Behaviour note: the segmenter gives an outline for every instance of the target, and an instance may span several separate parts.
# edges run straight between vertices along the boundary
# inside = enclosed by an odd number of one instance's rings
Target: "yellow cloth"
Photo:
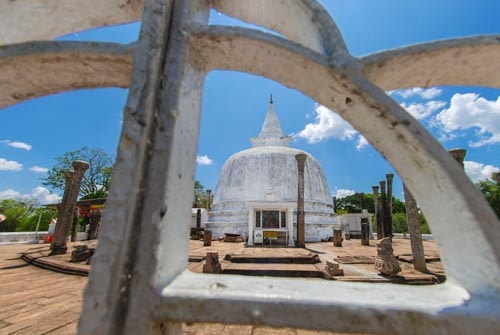
[[[264,231],[264,238],[277,238],[278,236],[278,232],[276,231]]]

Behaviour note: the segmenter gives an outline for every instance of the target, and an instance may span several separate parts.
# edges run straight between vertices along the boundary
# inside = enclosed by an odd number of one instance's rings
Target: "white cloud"
[[[0,191],[0,199],[11,199],[18,198],[22,195],[20,193],[16,191],[11,189],[7,189],[7,190]]]
[[[61,197],[56,194],[51,193],[48,189],[43,187],[39,186],[32,190],[30,194],[21,194],[21,193],[11,189],[0,191],[0,199],[35,199],[38,203],[42,204],[57,203],[61,201]]]
[[[476,94],[470,93],[465,94],[454,94],[451,100],[449,109],[445,109],[436,116],[436,124],[442,126],[444,132],[452,133],[461,130],[475,129],[478,140],[469,142],[470,147],[479,147],[489,144],[500,143],[500,97],[495,101],[490,101]]]
[[[500,171],[500,168],[491,165],[487,165],[480,163],[472,161],[464,161],[464,165],[465,171],[471,180],[475,183],[481,180],[491,179],[492,173]]]
[[[3,158],[0,158],[0,171],[18,171],[22,170],[23,166],[23,165],[15,161],[10,161]]]
[[[447,103],[443,101],[430,101],[425,103],[411,103],[407,104],[403,102],[401,106],[409,112],[415,119],[420,120],[427,118],[439,109],[444,107]]]
[[[314,119],[314,123],[307,124],[304,129],[299,132],[296,136],[306,139],[308,143],[316,143],[331,138],[337,138],[341,140],[351,140],[359,133],[351,127],[352,126],[337,114],[326,107],[317,103],[315,109],[316,115]]]
[[[49,169],[47,168],[36,166],[34,166],[30,168],[30,171],[37,173],[45,173],[49,171]]]
[[[0,143],[4,143],[9,146],[20,149],[23,149],[29,151],[32,149],[32,146],[29,144],[22,142],[13,141],[7,140],[2,140],[4,141],[0,141]]]
[[[364,148],[369,145],[369,144],[365,137],[361,135],[359,135],[357,143],[356,148],[358,151],[362,150]]]
[[[60,201],[61,197],[56,194],[51,193],[48,189],[47,189],[43,187],[39,186],[32,190],[32,192],[30,198],[34,198],[35,199],[41,204],[45,204],[56,203]]]
[[[197,160],[197,164],[202,165],[211,165],[213,162],[214,161],[207,156],[208,155],[205,155],[201,156],[197,156],[196,162]]]
[[[333,195],[338,198],[342,198],[355,194],[356,192],[352,190],[346,189],[336,189]]]
[[[437,88],[428,88],[426,89],[418,87],[413,88],[400,90],[389,91],[388,93],[391,95],[398,95],[405,99],[410,97],[415,96],[419,97],[423,99],[432,99],[438,96],[442,93],[442,90]]]

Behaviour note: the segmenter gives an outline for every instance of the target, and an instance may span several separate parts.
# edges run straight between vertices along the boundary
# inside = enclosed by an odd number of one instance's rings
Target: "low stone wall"
[[[0,233],[0,244],[5,244],[16,243],[27,242],[35,240],[35,238],[40,241],[43,241],[45,237],[48,233],[47,231],[43,231],[38,233],[32,232],[4,232]]]
[[[43,242],[48,233],[47,231],[42,231],[37,233],[35,232],[0,232],[0,245],[2,244],[25,243],[36,240]],[[85,232],[77,232],[77,240],[79,241],[87,239],[88,234]]]

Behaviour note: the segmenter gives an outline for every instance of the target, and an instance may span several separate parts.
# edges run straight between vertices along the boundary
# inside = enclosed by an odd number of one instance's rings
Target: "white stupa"
[[[305,163],[304,182],[305,237],[308,242],[324,240],[333,235],[333,228],[337,223],[328,186],[322,168],[317,160],[309,154],[289,147],[291,140],[291,136],[284,136],[273,105],[272,96],[269,107],[261,132],[258,137],[251,139],[252,148],[236,153],[227,160],[222,168],[215,192],[213,205],[205,228],[212,230],[213,237],[221,237],[226,233],[239,234],[248,241],[248,245],[261,242],[262,237],[276,238],[278,235],[288,246],[293,246],[296,238],[297,222],[298,173],[295,155],[303,152],[308,156]]]

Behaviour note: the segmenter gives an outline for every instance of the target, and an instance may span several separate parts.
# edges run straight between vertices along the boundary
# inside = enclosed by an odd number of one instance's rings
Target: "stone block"
[[[222,271],[221,265],[219,262],[218,252],[208,252],[206,258],[205,264],[203,266],[203,273],[221,273]]]
[[[334,261],[327,261],[325,267],[324,274],[325,272],[325,277],[329,278],[335,276],[342,276],[345,274],[344,273],[343,269],[340,268],[339,263],[338,263]]]

